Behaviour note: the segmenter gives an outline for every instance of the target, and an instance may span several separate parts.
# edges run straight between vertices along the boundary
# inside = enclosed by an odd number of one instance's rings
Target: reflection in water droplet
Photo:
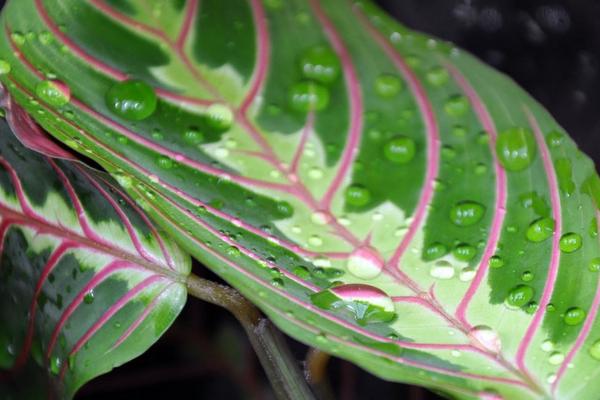
[[[300,68],[305,78],[325,84],[330,84],[336,80],[340,73],[340,62],[336,54],[328,48],[323,46],[317,46],[309,49],[303,54],[300,60]]]
[[[151,86],[144,82],[139,80],[126,80],[115,84],[109,90],[106,95],[106,103],[108,108],[115,114],[123,118],[130,120],[142,120],[151,116],[155,111],[158,103],[156,94]]]
[[[477,326],[472,329],[469,334],[473,339],[485,349],[495,353],[499,353],[501,349],[501,341],[496,331],[487,326],[480,325],[482,326]]]
[[[450,211],[450,218],[453,223],[459,226],[463,226],[464,227],[473,225],[479,222],[483,217],[485,213],[485,207],[477,202],[469,201],[464,201],[458,203],[454,205]]]
[[[84,299],[83,299],[85,304],[92,304],[94,301],[94,295],[95,297],[93,290],[85,294]]]
[[[226,105],[217,103],[209,106],[206,112],[207,120],[208,124],[215,129],[220,130],[226,130],[230,128],[233,123],[234,119],[234,115],[231,109]]]
[[[461,261],[467,262],[473,259],[477,253],[477,250],[472,246],[468,244],[464,243],[459,243],[461,244],[456,245],[452,251],[455,258]]]
[[[416,146],[414,140],[405,136],[397,136],[386,143],[384,147],[384,154],[387,159],[393,163],[404,164],[408,163],[413,160],[416,152]]]

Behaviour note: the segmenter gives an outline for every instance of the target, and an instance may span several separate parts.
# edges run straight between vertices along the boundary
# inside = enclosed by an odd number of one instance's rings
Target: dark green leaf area
[[[195,35],[196,39],[193,44],[193,51],[196,58],[199,62],[214,68],[229,65],[235,68],[241,75],[246,82],[250,79],[255,65],[256,44],[255,40],[256,34],[249,2],[244,0],[230,0],[225,8],[220,0],[205,0],[200,3],[200,10],[198,16],[198,21],[195,25]]]

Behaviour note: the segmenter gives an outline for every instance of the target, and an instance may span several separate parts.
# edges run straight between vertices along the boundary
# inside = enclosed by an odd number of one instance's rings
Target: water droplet
[[[476,342],[485,348],[485,349],[495,353],[499,353],[501,349],[501,341],[496,331],[487,326],[477,326],[472,329],[469,334]]]
[[[532,299],[534,295],[534,290],[532,287],[525,285],[519,285],[511,289],[505,301],[506,305],[510,308],[520,308],[526,306]]]
[[[85,294],[84,299],[83,299],[85,304],[92,304],[94,301],[94,295],[95,297],[93,290],[92,290]]]
[[[304,266],[295,266],[292,272],[297,276],[300,278],[305,280],[310,278],[310,272],[308,268]]]
[[[449,98],[444,105],[444,110],[449,116],[454,117],[460,117],[464,115],[469,111],[470,107],[469,100],[465,96],[459,95],[454,95]]]
[[[371,194],[369,190],[365,187],[359,184],[355,184],[350,186],[346,189],[345,196],[346,202],[351,205],[359,207],[367,205],[371,199]]]
[[[384,154],[387,159],[392,162],[400,164],[404,164],[408,163],[413,160],[416,152],[416,146],[414,140],[410,138],[403,136],[397,136],[386,143],[384,147]]]
[[[472,280],[473,280],[476,275],[476,271],[474,267],[466,267],[461,270],[459,274],[459,280],[463,282],[468,282]]]
[[[442,243],[436,242],[427,246],[424,251],[424,257],[423,255],[424,260],[429,261],[437,259],[447,254],[448,252],[447,246]]]
[[[199,128],[191,127],[184,132],[183,137],[186,142],[192,144],[198,144],[204,141],[204,135],[197,129]]]
[[[489,265],[492,268],[499,268],[504,266],[504,261],[500,256],[496,255],[495,255],[491,257],[490,256]]]
[[[395,96],[402,91],[404,87],[404,83],[398,76],[390,74],[382,74],[376,78],[374,85],[375,90],[378,95],[384,98],[391,98]]]
[[[566,311],[563,319],[565,323],[566,324],[572,326],[578,325],[584,321],[586,314],[586,312],[582,309],[578,307],[571,307]]]
[[[115,84],[109,90],[106,95],[106,103],[108,108],[115,114],[123,118],[130,120],[142,120],[151,116],[155,111],[158,103],[156,94],[153,88],[145,82],[138,80],[126,80]]]
[[[560,132],[556,131],[553,131],[548,134],[546,138],[547,142],[550,147],[558,147],[563,143],[565,135]]]
[[[271,281],[271,285],[275,287],[282,287],[284,286],[284,282],[283,279],[279,278],[273,278]]]
[[[578,250],[582,247],[582,238],[579,234],[571,232],[572,233],[567,233],[562,236],[560,240],[559,246],[561,251],[565,253],[572,253]]]
[[[426,78],[429,83],[434,86],[441,86],[446,84],[449,80],[449,75],[448,71],[444,68],[439,66],[431,69],[426,73]]]
[[[325,84],[330,84],[336,80],[340,73],[340,62],[336,54],[329,48],[322,46],[317,46],[306,51],[300,59],[300,67],[305,78]]]
[[[319,225],[325,225],[331,221],[331,217],[328,213],[319,211],[312,213],[311,218],[311,220],[314,224]]]
[[[63,83],[59,81],[53,80],[45,80],[40,82],[36,86],[36,95],[42,100],[48,104],[52,106],[59,107],[63,106],[69,103],[71,97],[71,93],[69,87]]]
[[[591,260],[590,260],[588,268],[590,272],[596,272],[600,271],[600,257],[598,257]]]
[[[318,83],[312,82],[301,82],[296,84],[290,89],[289,96],[290,107],[294,110],[299,112],[306,113],[310,111],[319,111],[324,109],[328,106],[330,99],[330,95],[328,89]]]
[[[241,251],[235,246],[231,246],[227,248],[226,253],[229,257],[238,257],[241,255]]]
[[[234,115],[231,109],[226,105],[217,103],[212,105],[208,107],[207,112],[207,123],[213,128],[220,131],[228,130],[232,125],[234,121]]]
[[[565,358],[563,354],[559,352],[555,352],[551,354],[548,359],[548,362],[553,365],[559,365],[563,362]]]
[[[323,172],[320,168],[316,167],[312,167],[308,172],[309,179],[310,178],[316,180],[318,180],[322,178],[323,176]]]
[[[313,236],[309,237],[308,242],[311,246],[318,247],[320,247],[323,243],[323,241],[321,237],[317,235],[311,235]]]
[[[483,217],[485,213],[485,207],[477,202],[469,201],[464,201],[458,203],[454,205],[450,211],[450,220],[455,224],[462,227],[471,226],[479,222]]]
[[[544,341],[543,341],[541,345],[541,347],[542,351],[546,352],[550,352],[554,350],[555,348],[555,343],[548,339]]]
[[[372,279],[380,275],[383,269],[384,261],[376,250],[370,247],[365,246],[358,249],[353,252],[348,259],[347,266],[348,271],[355,276],[362,279]]]
[[[25,35],[18,31],[16,31],[11,33],[11,38],[14,43],[19,46],[23,45],[25,42]]]
[[[457,137],[459,138],[463,138],[467,135],[468,131],[464,126],[460,125],[454,125],[452,129],[452,134]]]
[[[485,174],[488,170],[488,166],[482,163],[478,163],[475,167],[474,171],[476,175],[481,175]]]
[[[573,181],[573,177],[572,164],[570,160],[566,158],[561,158],[555,161],[555,169],[560,190],[568,196],[570,196],[574,193],[576,189],[576,185]]]
[[[430,270],[430,275],[435,278],[439,279],[443,279],[445,280],[454,278],[455,273],[455,269],[453,265],[449,262],[444,260],[440,260],[433,264]]]
[[[160,156],[162,157],[159,157],[157,162],[158,166],[162,169],[171,169],[173,166],[173,161],[171,158],[164,156]]]
[[[477,250],[472,246],[468,244],[462,243],[457,245],[456,245],[452,251],[453,254],[456,259],[467,262],[473,259],[477,253]]]
[[[596,340],[592,345],[589,350],[589,353],[591,357],[595,359],[600,361],[600,340]]]
[[[529,241],[538,243],[543,241],[549,238],[553,235],[555,228],[555,221],[551,218],[546,217],[533,221],[529,226],[526,233],[526,236]]]
[[[522,281],[527,282],[533,281],[534,275],[531,271],[526,271],[522,273],[521,277]]]
[[[384,292],[380,289],[372,286],[361,284],[349,284],[347,285],[340,285],[324,291],[311,295],[311,301],[319,308],[330,310],[344,310],[349,311],[360,325],[365,325],[370,323],[385,322],[391,322],[396,316],[395,308],[392,299]]]
[[[0,75],[4,75],[10,73],[11,69],[11,67],[10,63],[2,59],[0,59]]]
[[[451,160],[455,158],[457,154],[456,150],[453,147],[448,145],[444,145],[441,150],[441,154],[443,159],[446,160]]]
[[[523,128],[512,128],[499,134],[496,143],[496,151],[500,162],[507,171],[521,171],[527,168],[532,162],[536,154],[536,142],[530,130]]]
[[[556,381],[557,377],[556,374],[553,373],[548,375],[546,380],[548,384],[552,384]]]
[[[62,361],[59,357],[53,356],[50,360],[50,370],[53,375],[57,375],[60,373],[62,365]]]

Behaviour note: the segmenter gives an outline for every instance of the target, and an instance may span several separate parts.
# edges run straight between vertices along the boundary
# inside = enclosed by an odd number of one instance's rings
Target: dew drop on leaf
[[[600,257],[597,257],[590,260],[588,267],[589,271],[593,272],[597,272],[600,271]]]
[[[452,253],[456,259],[467,262],[473,259],[477,253],[477,250],[472,246],[468,244],[464,243],[460,243],[453,248]]]
[[[10,73],[11,69],[11,67],[10,63],[2,59],[0,59],[0,75],[4,75]]]
[[[322,178],[323,176],[323,172],[320,168],[316,167],[312,167],[308,172],[309,179],[310,178],[316,180],[318,180]]]
[[[11,33],[11,38],[14,42],[16,45],[20,46],[24,44],[25,42],[25,37],[22,32],[16,31]]]
[[[325,225],[330,222],[331,218],[331,217],[328,213],[320,211],[318,211],[311,214],[311,221],[316,225]]]
[[[460,125],[454,125],[452,129],[452,134],[456,137],[460,138],[464,138],[467,135],[468,131],[464,126]]]
[[[501,341],[496,331],[489,327],[481,325],[482,326],[477,326],[472,329],[469,334],[475,341],[486,349],[495,353],[500,352],[501,348]]]
[[[584,310],[578,307],[570,307],[565,313],[563,320],[567,325],[574,326],[579,325],[585,319],[586,313]]]
[[[340,62],[336,54],[329,48],[322,46],[317,46],[309,49],[303,54],[300,60],[300,66],[303,76],[308,79],[311,80],[328,85],[334,82],[340,74]]]
[[[542,351],[546,352],[550,352],[554,350],[555,346],[554,342],[548,339],[544,341],[543,341],[541,345],[541,347]]]
[[[530,224],[526,232],[526,236],[529,241],[537,243],[545,240],[549,238],[553,235],[555,227],[555,221],[551,218],[546,217],[534,221]]]
[[[308,268],[304,266],[295,266],[292,271],[294,275],[298,276],[300,278],[305,280],[310,278],[310,272]]]
[[[470,107],[468,99],[464,96],[460,95],[454,95],[449,98],[444,105],[444,111],[450,116],[455,118],[460,117],[464,115],[468,112]]]
[[[157,163],[160,168],[163,169],[171,169],[173,166],[173,161],[171,158],[164,156],[160,156],[158,159]]]
[[[512,128],[502,132],[498,136],[496,144],[496,151],[500,162],[505,169],[509,171],[521,171],[527,168],[532,162],[536,154],[536,142],[530,130],[523,128]]]
[[[354,251],[349,257],[347,263],[347,268],[350,273],[355,276],[362,279],[372,279],[380,275],[383,269],[384,261],[376,250],[370,247],[365,246]]]
[[[599,361],[600,361],[600,340],[596,340],[591,346],[589,350],[589,353],[591,357]]]
[[[414,140],[405,136],[397,136],[386,143],[383,150],[386,158],[393,163],[404,164],[408,163],[413,160],[416,152],[416,146]]]
[[[52,106],[59,107],[63,106],[69,103],[71,96],[70,88],[62,82],[54,80],[45,80],[38,83],[35,88],[36,94],[41,100]]]
[[[62,365],[62,361],[59,357],[53,356],[50,360],[50,370],[53,375],[58,375],[60,372]]]
[[[506,305],[510,308],[519,308],[523,307],[529,303],[532,299],[534,295],[534,290],[532,287],[525,285],[519,285],[511,289],[505,301]]]
[[[305,113],[312,111],[320,111],[326,108],[329,104],[330,98],[329,90],[325,87],[315,82],[301,82],[292,86],[289,93],[289,103],[291,108],[295,111]]]
[[[374,85],[375,90],[378,95],[384,98],[390,98],[394,97],[400,93],[404,88],[404,83],[398,76],[390,74],[382,74],[376,78]]]
[[[495,255],[491,257],[490,256],[489,265],[492,268],[501,268],[503,265],[504,267],[504,262],[503,258],[497,255]]]
[[[145,82],[138,80],[127,80],[114,84],[108,91],[106,95],[106,103],[108,108],[117,116],[130,120],[143,120],[151,116],[156,110],[158,101],[156,94],[153,88]]]
[[[485,213],[485,207],[477,202],[469,201],[463,201],[456,204],[451,208],[450,213],[450,220],[456,225],[464,227],[473,225],[479,222],[483,217]]]
[[[449,75],[448,71],[444,68],[439,66],[431,69],[426,73],[426,78],[429,83],[434,86],[441,86],[446,84],[449,80]]]
[[[232,126],[234,119],[234,115],[231,109],[226,105],[217,103],[209,106],[206,112],[207,120],[208,125],[217,130],[221,131],[228,130]]]
[[[93,291],[89,291],[89,292],[85,294],[84,299],[83,299],[85,304],[92,304],[94,301],[94,293]]]
[[[560,250],[565,253],[572,253],[580,249],[582,245],[582,238],[579,234],[571,232],[572,233],[567,233],[562,236],[560,240]]]
[[[198,130],[199,129],[194,127],[190,127],[183,133],[183,137],[186,142],[192,144],[198,144],[204,141],[204,135]]]
[[[429,261],[437,259],[447,254],[448,252],[447,246],[442,243],[436,242],[427,246],[424,251],[424,260]]]
[[[455,274],[455,269],[453,265],[449,262],[444,260],[440,260],[433,264],[430,269],[430,275],[437,279],[442,279],[447,280],[453,278]]]
[[[561,145],[563,143],[564,139],[564,135],[560,132],[556,131],[552,131],[547,135],[546,140],[549,146],[552,147],[557,147]]]
[[[323,243],[323,241],[321,237],[317,235],[313,235],[309,237],[308,241],[311,246],[316,247],[320,247]]]
[[[527,282],[533,281],[534,275],[531,271],[526,271],[522,273],[521,276],[522,281]]]
[[[548,361],[551,365],[559,365],[563,362],[565,358],[563,354],[560,352],[554,352],[549,356]]]
[[[358,207],[367,205],[371,199],[371,193],[367,188],[362,185],[355,184],[348,187],[345,192],[345,198],[347,203],[353,206],[357,206]]]

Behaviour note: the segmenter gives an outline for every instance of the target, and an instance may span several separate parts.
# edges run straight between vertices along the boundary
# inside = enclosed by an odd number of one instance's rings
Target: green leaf
[[[0,385],[2,396],[7,399],[44,398],[50,390],[63,398],[70,398],[86,382],[140,355],[152,345],[172,323],[184,305],[186,298],[185,280],[190,270],[190,260],[175,244],[156,229],[130,198],[125,195],[110,177],[71,161],[54,160],[27,149],[16,139],[4,120],[0,120],[0,296],[2,303],[0,310],[0,370],[6,379]]]
[[[550,398],[596,399],[600,327],[596,322],[600,297],[598,282],[598,178],[592,163],[541,106],[511,81],[450,44],[405,29],[368,2],[333,0],[232,0],[225,6],[221,0],[188,1],[12,0],[4,10],[2,22],[7,34],[0,42],[0,56],[11,68],[1,78],[15,99],[55,137],[103,165],[137,201],[183,247],[255,302],[286,332],[304,342],[354,362],[385,379],[420,384],[459,398],[529,399]],[[130,89],[119,92],[145,112],[120,112],[112,95],[122,84]],[[53,104],[37,95],[37,86],[55,88],[52,98],[70,98],[66,105]]]

